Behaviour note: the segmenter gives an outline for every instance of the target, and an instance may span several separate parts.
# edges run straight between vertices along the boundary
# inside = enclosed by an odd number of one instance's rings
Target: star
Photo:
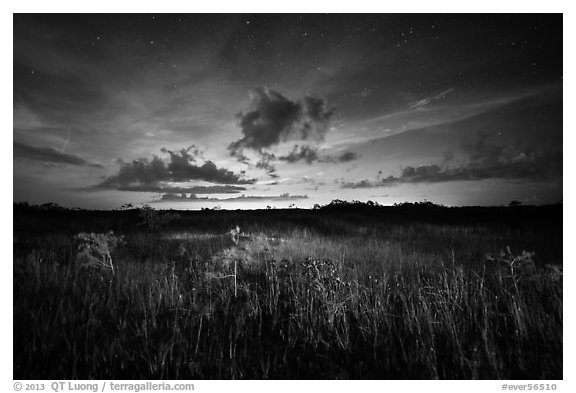
[[[364,98],[368,97],[371,93],[371,89],[369,88],[365,88],[360,92],[360,96],[364,97]]]

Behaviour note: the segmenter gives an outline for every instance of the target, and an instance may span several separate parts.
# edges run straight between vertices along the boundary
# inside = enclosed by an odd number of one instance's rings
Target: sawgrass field
[[[13,310],[14,324],[14,379],[563,379],[562,206],[479,208],[447,208],[426,203],[384,207],[367,204],[333,203],[315,210],[213,211],[166,212],[149,209],[118,211],[88,211],[14,205]]]

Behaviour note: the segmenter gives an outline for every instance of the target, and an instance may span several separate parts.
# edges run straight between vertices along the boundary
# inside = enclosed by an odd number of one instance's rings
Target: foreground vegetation
[[[446,216],[465,217],[467,211],[432,214],[427,210],[387,216],[372,211],[331,209],[313,211],[221,212],[192,212],[173,215],[163,228],[136,225],[143,217],[149,225],[151,212],[70,212],[15,209],[14,277],[14,379],[64,379],[329,378],[393,379],[416,378],[562,379],[562,273],[561,206],[544,211],[506,209],[506,215],[490,212],[505,219],[446,221]],[[517,224],[527,212],[532,214],[532,222]]]

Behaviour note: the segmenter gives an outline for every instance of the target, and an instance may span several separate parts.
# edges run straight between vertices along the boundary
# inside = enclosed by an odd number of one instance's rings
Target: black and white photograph
[[[142,13],[135,6],[132,13],[13,13],[12,254],[13,380],[30,380],[532,380],[544,391],[565,378],[563,340],[563,13],[555,13],[341,13],[193,13]]]

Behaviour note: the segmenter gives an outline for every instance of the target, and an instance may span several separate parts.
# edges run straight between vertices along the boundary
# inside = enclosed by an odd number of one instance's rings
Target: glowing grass
[[[518,235],[508,230],[485,230],[481,228],[399,224],[337,236],[294,228],[283,232],[260,229],[243,235],[238,227],[228,234],[171,239],[159,234],[127,233],[125,243],[110,251],[115,263],[114,275],[104,269],[84,269],[73,261],[77,251],[72,236],[54,234],[33,238],[34,250],[14,259],[14,379],[51,379],[302,378],[449,378],[562,379],[562,266],[518,248],[505,248],[517,242]],[[231,277],[235,280],[213,278]]]

